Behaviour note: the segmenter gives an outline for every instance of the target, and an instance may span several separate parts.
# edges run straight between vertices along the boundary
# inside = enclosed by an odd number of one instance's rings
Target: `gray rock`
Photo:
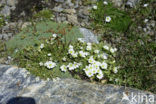
[[[98,43],[99,43],[96,36],[89,30],[85,28],[79,28],[80,32],[83,34],[85,42],[86,40],[86,42],[90,42],[93,43],[91,42]]]
[[[2,34],[4,40],[9,40],[9,38],[7,34]]]
[[[18,1],[16,0],[7,0],[7,5],[10,6],[15,6],[16,5]]]
[[[50,80],[41,80],[40,78],[30,75],[29,72],[24,69],[4,65],[0,65],[0,104],[8,104],[9,101],[12,104],[19,104],[16,102],[19,102],[19,96],[20,98],[20,104],[146,104],[154,104],[154,101],[153,103],[149,103],[144,101],[140,102],[137,97],[135,97],[134,101],[134,102],[131,102],[133,96],[139,96],[143,95],[144,96],[151,97],[156,97],[156,95],[155,95],[151,93],[129,88],[125,88],[121,86],[108,85],[104,85],[89,83],[90,82],[81,81],[74,79],[56,79],[52,81]],[[31,101],[34,103],[29,103],[27,102]],[[14,103],[12,102],[10,101],[14,101]],[[28,100],[23,100],[26,99]],[[135,100],[137,101],[136,103]]]
[[[7,34],[9,39],[10,38],[13,36],[13,33],[9,33]]]
[[[76,15],[70,14],[72,15],[67,15],[68,22],[75,25],[79,25],[77,17],[77,15]]]
[[[128,0],[126,4],[127,6],[131,7],[135,7],[137,3],[139,3],[140,0]]]
[[[2,8],[2,10],[0,12],[1,14],[5,16],[5,17],[10,15],[11,11],[10,9],[12,9],[8,6],[6,4],[4,8]]]
[[[123,0],[111,0],[116,6],[121,7],[123,4]]]
[[[62,0],[53,0],[56,2],[59,2],[62,3],[66,1]]]
[[[3,37],[1,33],[0,35],[0,39],[1,41]]]
[[[76,10],[74,9],[66,9],[63,11],[69,14],[73,14],[76,13]]]
[[[53,11],[58,12],[62,12],[64,10],[61,5],[58,6],[53,8]]]

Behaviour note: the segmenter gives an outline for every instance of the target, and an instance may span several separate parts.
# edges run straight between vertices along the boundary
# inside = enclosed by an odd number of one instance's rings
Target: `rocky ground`
[[[88,28],[90,24],[90,21],[89,12],[92,8],[94,6],[88,3],[84,3],[86,2],[82,0],[77,0],[73,2],[72,0],[50,0],[49,2],[43,1],[38,2],[35,0],[29,0],[22,2],[19,0],[0,0],[0,14],[1,14],[6,17],[8,17],[11,19],[7,20],[9,19],[4,20],[6,21],[4,26],[0,28],[0,40],[8,40],[16,34],[23,28],[29,24],[28,18],[31,17],[34,11],[32,13],[32,7],[36,5],[37,11],[41,10],[45,7],[50,9],[53,11],[54,15],[54,21],[59,22],[63,22],[71,24],[82,27],[84,27]],[[115,4],[117,6],[123,8],[125,8],[125,6],[135,7],[135,5],[140,1],[138,0],[128,0],[126,3],[121,0],[112,0]],[[92,0],[92,2],[96,2],[96,0]]]
[[[101,85],[90,83],[84,81],[80,81],[75,79],[61,79],[57,78],[52,81],[46,80],[42,80],[37,77],[32,76],[27,70],[11,66],[1,65],[0,66],[0,104],[52,104],[154,104],[154,103],[151,96],[156,97],[156,95],[150,94],[152,93],[144,92],[139,90],[111,85]],[[141,96],[147,96],[147,103],[145,98],[144,101],[142,101],[138,98],[132,98],[133,96],[137,96],[138,94],[139,98]],[[123,98],[126,93],[127,97],[128,98]]]
[[[73,79],[55,79],[52,81],[46,80],[42,80],[37,77],[32,76],[31,74],[24,69],[17,68],[12,66],[0,65],[0,104],[29,104],[25,101],[30,101],[30,104],[88,104],[144,104],[155,104],[153,103],[143,101],[139,103],[135,102],[131,102],[132,98],[131,97],[131,93],[149,96],[151,93],[145,92],[139,90],[128,88],[110,85],[99,85]],[[88,35],[84,35],[85,41],[90,41],[99,42],[94,38],[94,34],[90,31],[85,28],[89,28],[90,22],[89,11],[94,5],[86,5],[83,0],[72,1],[70,0],[52,0],[48,2],[43,1],[39,2],[36,0],[25,0],[21,2],[20,0],[0,0],[0,14],[4,15],[5,17],[9,17],[10,19],[5,18],[5,25],[0,28],[0,40],[5,41],[9,40],[15,35],[23,28],[30,24],[28,20],[29,16],[30,18],[33,13],[31,10],[33,5],[36,5],[38,11],[43,9],[44,7],[48,7],[53,11],[54,15],[54,21],[59,22],[63,22],[67,23],[81,27],[86,27],[79,30],[84,34],[90,34]],[[121,0],[112,0],[115,4],[117,6],[121,8],[130,7],[135,7],[139,0],[128,0],[126,3]],[[125,92],[129,98],[127,99],[122,99]],[[155,21],[149,23],[149,26],[155,26]],[[8,57],[5,64],[9,63],[10,58]],[[149,28],[145,29],[146,32],[151,32]],[[0,59],[0,63],[4,63],[2,59]],[[93,2],[95,1],[97,0],[93,0]],[[150,33],[153,34],[155,33]]]

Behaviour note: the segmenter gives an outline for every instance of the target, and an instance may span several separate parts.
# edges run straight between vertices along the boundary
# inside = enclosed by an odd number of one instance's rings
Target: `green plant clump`
[[[43,20],[52,19],[54,16],[51,10],[48,9],[44,9],[38,12],[39,13],[34,14],[33,18],[36,19],[42,19]]]
[[[1,15],[0,16],[0,27],[2,27],[5,23],[4,17]]]
[[[13,55],[11,56],[15,55],[11,53],[15,51],[15,50],[19,50],[24,48],[28,46],[34,46],[40,43],[47,38],[51,36],[52,36],[53,33],[61,34],[68,39],[65,40],[70,42],[75,41],[78,37],[82,37],[82,34],[80,33],[78,28],[77,27],[73,27],[69,25],[60,23],[60,24],[54,22],[47,20],[49,21],[41,21],[36,23],[32,26],[30,26],[26,28],[23,29],[20,33],[15,36],[10,40],[7,42],[6,43],[6,44],[9,54]]]
[[[91,25],[95,28],[99,28],[100,27],[101,29],[106,31],[111,30],[118,32],[124,32],[128,29],[130,22],[131,24],[131,19],[130,17],[127,13],[123,11],[118,9],[119,8],[114,7],[112,3],[108,2],[108,4],[104,4],[103,1],[104,0],[99,0],[101,1],[97,2],[97,7],[93,8],[93,10],[91,12],[91,17],[93,20],[93,24]],[[107,20],[107,18],[109,19],[111,20]]]
[[[111,83],[121,83],[121,81],[118,77],[118,67],[114,58],[116,53],[117,49],[103,43],[96,44],[94,43],[85,43],[82,38],[78,38],[79,41],[76,41],[71,43],[66,41],[66,37],[65,39],[61,34],[57,35],[58,34],[53,34],[53,36],[48,39],[47,39],[42,43],[35,46],[37,47],[27,47],[20,51],[16,53],[16,58],[13,60],[15,61],[22,67],[24,67],[29,70],[36,75],[41,77],[45,79],[50,78],[58,77],[62,78],[67,77],[71,77],[71,76],[75,78],[88,80],[91,81],[100,81],[104,80]]]

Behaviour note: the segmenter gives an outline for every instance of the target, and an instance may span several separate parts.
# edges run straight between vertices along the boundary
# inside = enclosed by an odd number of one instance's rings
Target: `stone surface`
[[[79,28],[80,32],[83,34],[85,42],[86,40],[86,42],[90,42],[93,43],[91,42],[98,43],[99,43],[96,36],[89,30],[85,28]]]
[[[5,16],[5,17],[10,15],[11,13],[10,7],[6,5],[0,12],[1,14]]]
[[[32,76],[29,72],[24,69],[18,68],[14,66],[15,67],[12,66],[0,65],[0,104],[155,104],[153,103],[138,102],[130,102],[132,98],[131,97],[131,92],[133,95],[142,94],[148,96],[150,95],[154,97],[156,97],[154,94],[134,89],[121,87],[112,85],[105,85],[95,84],[83,81],[81,81],[74,79],[67,79],[47,80],[41,80],[40,78]],[[127,97],[127,101],[126,98],[122,100],[124,94],[128,94]]]
[[[111,0],[116,6],[121,7],[123,4],[123,0]]]
[[[55,2],[59,2],[63,3],[65,1],[63,0],[54,0]]]
[[[139,3],[140,0],[128,0],[126,4],[127,6],[131,7],[135,7],[137,3]]]
[[[77,13],[76,12],[76,10],[74,9],[65,9],[64,12],[71,14]]]
[[[67,16],[69,23],[77,25],[80,24],[78,22],[77,15],[72,15],[74,14],[70,15],[67,15]]]

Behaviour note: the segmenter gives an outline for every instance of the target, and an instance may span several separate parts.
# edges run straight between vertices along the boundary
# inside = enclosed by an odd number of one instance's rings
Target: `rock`
[[[123,4],[123,0],[111,0],[116,6],[121,7]]]
[[[82,12],[83,14],[89,16],[90,14],[89,10],[91,9],[89,8],[84,8]]]
[[[10,15],[11,14],[11,10],[9,9],[12,9],[8,6],[6,4],[4,8],[2,8],[2,10],[0,12],[1,14],[5,16],[5,17]]]
[[[4,40],[9,40],[9,38],[7,34],[2,34]]]
[[[25,28],[30,25],[31,25],[31,22],[25,22],[24,24],[23,22],[21,29]]]
[[[96,36],[89,30],[85,28],[79,28],[80,32],[83,34],[84,40],[87,42],[89,42],[94,43],[92,42],[96,43],[99,43]]]
[[[64,10],[61,5],[58,6],[53,8],[53,11],[58,12],[62,12]]]
[[[133,7],[135,7],[137,3],[139,3],[140,0],[128,0],[126,4],[126,6]]]
[[[0,40],[4,39],[3,38],[2,34],[0,34]]]
[[[77,15],[72,15],[74,14],[70,15],[68,14],[67,16],[68,22],[75,25],[79,25],[77,17]]]
[[[17,0],[7,0],[7,5],[10,6],[15,6],[17,4]]]
[[[76,11],[75,9],[65,9],[64,12],[69,14],[73,14],[77,12]]]
[[[62,0],[53,0],[56,2],[59,2],[62,3],[66,1]]]
[[[1,65],[0,66],[0,104],[146,104],[154,104],[153,99],[156,95],[155,95],[151,93],[138,90],[130,88],[126,88],[121,86],[109,85],[103,85],[92,83],[87,82],[74,79],[61,79],[53,81],[51,80],[41,80],[40,78],[32,76],[27,70],[11,66]],[[141,96],[141,95],[145,97],[145,98],[141,103],[137,96]],[[147,95],[147,99],[151,98],[152,103],[147,103],[150,101],[145,102],[146,98]],[[131,98],[134,96],[136,98]]]

